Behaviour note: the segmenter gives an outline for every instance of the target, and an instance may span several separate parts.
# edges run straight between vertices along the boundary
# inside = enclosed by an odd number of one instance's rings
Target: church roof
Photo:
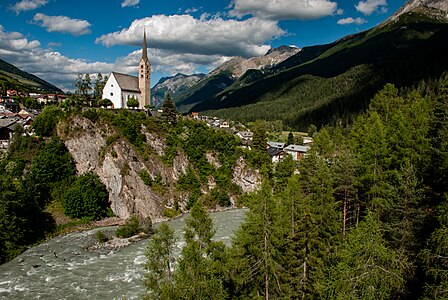
[[[138,85],[138,78],[134,76],[124,74],[115,72],[112,72],[112,73],[117,81],[119,86],[120,86],[121,90],[127,91],[136,92],[140,93],[141,92]]]

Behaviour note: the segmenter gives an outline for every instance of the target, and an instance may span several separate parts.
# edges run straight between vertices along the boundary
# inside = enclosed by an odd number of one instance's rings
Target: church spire
[[[146,61],[147,59],[148,61],[147,51],[147,47],[146,32],[146,28],[144,28],[143,42],[142,49],[143,47],[142,54],[142,59]]]
[[[146,28],[144,28],[143,40],[142,49],[142,57],[139,64],[138,70],[138,85],[141,92],[141,98],[139,102],[139,107],[142,108],[146,106],[151,104],[150,78],[151,74],[150,63],[148,56],[147,46],[146,33]]]

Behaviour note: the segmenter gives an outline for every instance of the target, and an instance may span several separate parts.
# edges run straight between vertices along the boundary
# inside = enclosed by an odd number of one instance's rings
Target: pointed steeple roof
[[[146,32],[146,28],[144,28],[143,42],[142,49],[143,47],[142,54],[142,59],[146,61],[148,60],[147,51],[147,47]]]

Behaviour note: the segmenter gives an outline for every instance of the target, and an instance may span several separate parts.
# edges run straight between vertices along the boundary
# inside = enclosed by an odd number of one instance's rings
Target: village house
[[[151,95],[150,88],[150,79],[151,73],[147,50],[146,31],[144,31],[143,37],[142,56],[138,68],[138,77],[124,74],[116,72],[112,72],[109,76],[103,90],[102,99],[110,99],[113,103],[112,108],[119,109],[124,108],[128,108],[127,103],[129,99],[134,98],[139,102],[138,108],[143,108],[149,106],[151,103],[150,99]]]
[[[242,141],[244,146],[248,146],[252,144],[253,138],[253,132],[249,131],[240,131],[242,132],[238,132],[237,135]]]
[[[301,159],[310,149],[310,147],[309,146],[293,145],[289,145],[283,149],[288,154],[292,156],[293,160],[295,160],[296,161]]]

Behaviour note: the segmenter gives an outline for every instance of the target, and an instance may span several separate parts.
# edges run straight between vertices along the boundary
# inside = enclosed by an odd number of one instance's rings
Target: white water
[[[142,282],[144,275],[144,265],[146,261],[144,254],[148,240],[143,240],[116,251],[87,251],[86,247],[96,242],[95,234],[98,230],[113,232],[115,228],[109,227],[57,237],[30,249],[13,260],[0,266],[0,299],[120,299],[124,296],[128,299],[140,299],[145,292]],[[211,214],[216,230],[215,239],[229,244],[233,233],[243,221],[246,210],[230,210]],[[177,246],[179,251],[183,244],[181,239],[185,222],[183,217],[169,222],[170,226],[174,229],[179,240]]]

